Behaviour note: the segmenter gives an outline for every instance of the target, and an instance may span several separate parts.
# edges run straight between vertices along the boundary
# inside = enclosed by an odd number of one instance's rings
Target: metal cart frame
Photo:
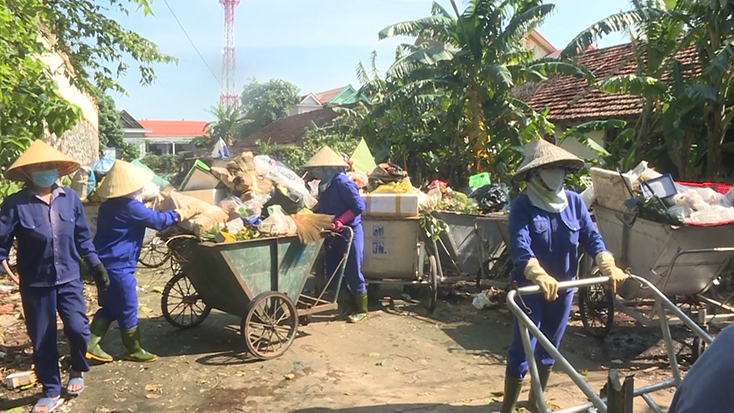
[[[593,408],[602,413],[630,413],[632,412],[604,397],[600,397],[543,333],[535,325],[518,303],[517,299],[524,295],[538,294],[542,292],[537,285],[510,290],[507,296],[507,304],[519,323],[521,335],[531,377],[531,385],[533,389],[541,389],[536,362],[531,342],[530,333],[536,338],[538,344],[542,346],[555,361],[557,367],[564,371],[587,397],[590,402],[562,410],[555,413],[568,413],[585,412]],[[650,393],[678,386],[682,381],[668,320],[664,315],[666,310],[676,315],[682,324],[691,329],[695,335],[709,345],[713,340],[703,329],[688,317],[651,282],[642,277],[631,275],[627,283],[638,283],[647,290],[654,299],[657,312],[661,315],[659,322],[664,339],[673,377],[667,380],[633,390],[630,397],[642,397],[654,412],[663,412],[650,396]],[[558,283],[559,289],[580,288],[606,284],[610,281],[607,276]],[[548,413],[544,393],[542,390],[533,392],[536,396],[536,407],[540,413]]]
[[[189,235],[174,236],[166,241],[176,262],[180,263],[181,271],[175,274],[165,286],[161,300],[161,307],[165,319],[174,326],[184,329],[192,328],[204,321],[213,308],[241,318],[240,331],[250,352],[256,357],[263,360],[279,357],[289,349],[296,336],[299,324],[306,325],[311,314],[335,310],[338,306],[336,302],[353,238],[353,228],[345,227],[342,234],[332,234],[347,239],[347,247],[339,265],[317,297],[304,294],[304,288],[324,241],[302,244],[296,236],[264,238],[227,243],[200,242],[196,237]],[[338,277],[333,299],[327,300],[324,296],[334,277]]]
[[[680,303],[688,302],[700,307],[690,312],[700,325],[705,329],[711,321],[726,321],[734,319],[734,308],[706,295],[715,280],[734,257],[734,247],[721,246],[734,235],[734,226],[728,225],[707,227],[693,226],[674,226],[633,217],[630,223],[623,213],[596,205],[594,212],[598,228],[605,242],[607,249],[617,257],[617,264],[623,268],[630,267],[630,272],[643,275],[646,280],[668,297],[682,297],[682,300],[673,300]],[[601,286],[588,286],[579,290],[579,304],[585,328],[594,336],[603,337],[612,329],[614,309],[629,315],[644,327],[651,327],[663,321],[656,305],[650,310],[643,309],[643,304],[649,304],[654,297],[647,285],[628,281],[619,288],[618,295],[614,297]],[[694,359],[700,355],[703,343],[698,339],[694,343]],[[724,314],[708,314],[706,306],[725,310]],[[683,322],[676,318],[665,321],[671,325],[679,325]],[[592,269],[591,277],[596,271],[588,260],[584,267]],[[602,328],[594,328],[594,324],[599,324]]]
[[[376,288],[380,285],[395,285],[425,287],[427,291],[426,307],[432,313],[436,307],[438,284],[443,280],[440,259],[433,251],[437,251],[432,228],[423,228],[420,217],[390,217],[362,216],[362,225],[364,232],[364,255],[361,269],[366,282],[374,294]]]

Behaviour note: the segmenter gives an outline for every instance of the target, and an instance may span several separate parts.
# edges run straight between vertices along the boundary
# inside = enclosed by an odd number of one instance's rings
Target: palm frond
[[[453,54],[448,50],[442,47],[439,48],[415,47],[412,52],[403,56],[394,62],[392,66],[387,70],[387,75],[391,77],[402,78],[407,76],[417,68],[427,65],[434,65],[441,61],[453,59]]]
[[[488,66],[482,71],[480,76],[489,80],[490,84],[495,85],[499,85],[503,89],[511,89],[514,85],[513,75],[506,65],[498,64],[494,64]]]
[[[700,102],[707,101],[705,100],[715,101],[717,97],[716,94],[716,90],[711,86],[707,84],[701,83],[697,83],[687,87],[684,91],[684,95],[692,99],[693,101]]]
[[[390,37],[403,36],[424,37],[428,36],[430,32],[443,30],[454,25],[455,21],[451,18],[440,16],[431,16],[412,21],[407,21],[391,25],[385,28],[379,32],[379,39],[382,40]]]
[[[652,77],[632,75],[621,75],[602,80],[596,83],[596,87],[601,91],[608,93],[613,93],[628,94],[645,97],[663,97],[668,95],[669,86],[658,79]]]
[[[659,19],[665,12],[658,9],[648,8],[628,11],[626,11],[614,14],[594,24],[575,37],[567,46],[561,54],[565,57],[571,57],[583,52],[602,37],[615,32],[621,32],[626,31],[643,21]]]
[[[717,50],[715,55],[703,72],[705,76],[713,78],[720,78],[727,72],[731,70],[734,59],[734,37],[730,37],[722,43],[720,48]]]
[[[551,4],[545,4],[532,7],[518,14],[515,14],[498,38],[496,43],[500,48],[507,44],[519,41],[523,35],[530,32],[543,22],[547,16],[551,14],[555,9],[555,5]]]

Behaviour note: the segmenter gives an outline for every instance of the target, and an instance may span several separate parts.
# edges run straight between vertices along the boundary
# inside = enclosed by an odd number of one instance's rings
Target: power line
[[[164,2],[176,21],[183,32],[194,49],[204,64],[208,69],[221,88],[222,85],[221,82],[217,77],[214,72],[203,57],[183,26],[174,12],[170,6],[167,0],[164,0]]]

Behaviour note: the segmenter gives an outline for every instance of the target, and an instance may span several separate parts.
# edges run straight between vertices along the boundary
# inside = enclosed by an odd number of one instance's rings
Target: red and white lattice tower
[[[235,9],[241,0],[219,0],[219,3],[223,6],[225,19],[224,31],[222,71],[222,86],[220,98],[220,103],[226,106],[230,105],[239,106],[239,97],[236,82],[236,61],[235,38]]]

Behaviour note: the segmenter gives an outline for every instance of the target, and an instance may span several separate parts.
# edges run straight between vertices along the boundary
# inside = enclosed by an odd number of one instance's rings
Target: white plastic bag
[[[285,214],[281,207],[279,205],[275,205],[270,208],[270,214],[258,227],[259,231],[265,233],[276,236],[281,235],[291,235],[296,233],[297,229],[295,221],[289,215]]]
[[[155,183],[151,182],[143,186],[142,199],[143,203],[154,201],[158,199],[160,192],[159,187]]]
[[[254,157],[254,161],[257,173],[278,184],[285,186],[289,192],[289,196],[292,194],[297,196],[298,200],[291,198],[295,201],[298,202],[308,209],[312,209],[316,206],[317,202],[316,198],[311,195],[304,182],[300,177],[281,163],[273,159],[266,155],[259,155]]]
[[[498,305],[490,299],[485,292],[481,292],[475,295],[473,299],[472,304],[475,308],[480,309],[488,308]]]

